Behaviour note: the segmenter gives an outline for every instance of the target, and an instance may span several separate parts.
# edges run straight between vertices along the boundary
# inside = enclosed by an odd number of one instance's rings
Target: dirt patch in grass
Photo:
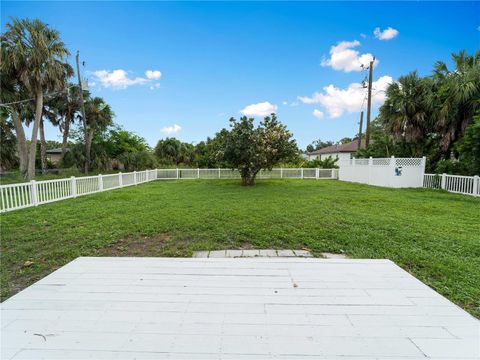
[[[241,245],[239,249],[242,250],[251,250],[256,248],[250,243],[246,242]]]
[[[106,256],[119,257],[123,256],[152,257],[156,257],[164,255],[164,251],[168,244],[172,240],[172,236],[165,234],[161,234],[153,236],[130,237],[122,239],[115,243],[98,251],[98,256]]]

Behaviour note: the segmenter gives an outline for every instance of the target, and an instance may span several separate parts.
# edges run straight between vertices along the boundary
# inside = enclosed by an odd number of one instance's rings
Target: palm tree
[[[41,154],[41,164],[42,174],[45,174],[47,171],[47,153],[46,155],[47,148],[45,134],[44,130],[45,120],[47,120],[54,126],[60,126],[60,121],[57,117],[52,115],[48,110],[49,98],[45,98],[44,105],[42,112],[42,116],[40,120],[39,133],[40,131],[40,140],[41,144],[40,148]],[[73,75],[73,70],[70,65],[64,63],[64,70],[63,79],[56,79],[65,91],[62,91],[55,95],[65,96],[63,93],[68,91],[68,86],[64,86],[63,84],[67,84],[67,79]]]
[[[6,24],[7,30],[2,38],[2,56],[2,66],[13,72],[35,100],[35,111],[28,160],[27,175],[30,180],[35,176],[35,162],[38,131],[42,117],[44,97],[46,93],[62,89],[65,84],[65,76],[69,67],[66,63],[66,58],[70,53],[60,38],[58,31],[51,29],[48,25],[37,19],[33,20],[25,19],[12,19],[12,23]]]
[[[85,150],[86,155],[85,172],[89,171],[91,167],[91,150],[92,142],[95,132],[105,130],[111,123],[112,125],[114,114],[109,105],[100,97],[95,97],[93,98],[88,98],[85,103],[85,115],[87,119],[86,127]]]
[[[70,127],[74,122],[77,117],[78,112],[80,111],[79,89],[78,85],[70,84],[65,92],[51,98],[48,102],[45,109],[45,114],[48,118],[50,122],[56,126],[58,126],[62,135],[62,159],[64,158],[66,153],[70,131]]]
[[[4,62],[0,63],[0,74],[1,86],[0,98],[2,103],[10,103],[10,105],[2,108],[5,112],[4,115],[11,118],[17,139],[16,145],[19,162],[19,169],[21,174],[25,175],[27,171],[28,161],[28,150],[23,122],[31,120],[33,113],[32,105],[31,102],[17,102],[28,98],[29,96],[28,92],[21,82],[14,76],[13,72],[3,66]],[[4,57],[2,52],[2,54],[2,60]]]
[[[437,121],[436,128],[441,133],[441,146],[444,153],[448,158],[455,142],[463,136],[468,125],[472,123],[474,115],[480,110],[480,51],[476,51],[475,55],[468,55],[464,50],[456,54],[452,54],[452,58],[455,68],[451,71],[444,62],[437,62],[433,76],[436,86],[438,95],[431,103],[435,117]]]
[[[178,139],[174,138],[168,138],[159,140],[155,148],[155,153],[161,162],[171,164],[180,164],[180,156],[182,149],[182,143]]]
[[[18,164],[18,158],[15,150],[17,139],[12,131],[14,127],[11,121],[9,121],[10,116],[6,108],[2,107],[0,110],[0,167],[1,170],[6,170],[10,169],[14,167]]]
[[[431,118],[427,104],[426,96],[431,92],[432,84],[430,78],[420,78],[415,71],[405,76],[400,77],[398,81],[391,84],[386,91],[386,102],[380,107],[379,118],[387,131],[397,140],[402,140],[411,143],[414,148],[417,143],[425,138],[427,134],[431,131],[432,125]],[[418,147],[414,150],[419,156],[421,151]]]

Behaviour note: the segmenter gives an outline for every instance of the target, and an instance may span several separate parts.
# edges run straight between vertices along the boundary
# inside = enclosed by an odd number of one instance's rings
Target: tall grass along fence
[[[469,176],[449,175],[444,173],[439,175],[437,174],[425,174],[424,178],[423,187],[428,188],[439,189],[443,189],[455,193],[459,193],[467,195],[480,196],[480,176]]]
[[[156,180],[199,179],[240,179],[239,171],[228,169],[220,169],[158,169],[126,173],[80,177],[73,177],[62,179],[39,181],[32,180],[26,183],[0,185],[0,213],[34,206],[80,196],[139,184]],[[260,179],[284,178],[289,179],[338,179],[338,169],[298,168],[277,168],[270,171],[261,171],[256,177]]]

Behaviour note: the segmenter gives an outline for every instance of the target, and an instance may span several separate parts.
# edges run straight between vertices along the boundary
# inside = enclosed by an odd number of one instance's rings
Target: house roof
[[[62,152],[62,148],[53,148],[55,149],[50,149],[46,150],[46,153],[49,154],[61,154]],[[66,148],[66,152],[70,151],[69,150],[69,148]]]
[[[337,144],[326,147],[306,154],[310,155],[328,154],[335,153],[353,153],[357,151],[358,149],[358,139],[357,139],[345,144]],[[365,148],[365,141],[364,138],[361,144],[361,148]]]

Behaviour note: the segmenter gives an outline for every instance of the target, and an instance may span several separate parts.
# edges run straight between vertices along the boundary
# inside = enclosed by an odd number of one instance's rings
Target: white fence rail
[[[236,170],[217,168],[219,169],[158,169],[126,173],[80,177],[41,181],[33,180],[27,183],[0,185],[0,212],[5,212],[76,197],[80,196],[139,184],[156,180],[199,179],[240,179],[240,174]],[[286,178],[295,179],[338,179],[338,169],[298,168],[277,168],[270,171],[261,171],[256,177],[260,179]]]
[[[480,196],[480,176],[467,176],[453,175],[443,174],[439,175],[435,174],[425,174],[424,179],[423,185],[425,188],[442,189],[455,193],[459,193],[467,195]]]
[[[198,179],[239,179],[241,174],[236,170],[219,168],[215,169],[158,169],[136,172],[80,177],[41,181],[33,181],[27,183],[0,185],[0,212],[5,212],[25,208],[99,192],[111,190],[157,180]],[[423,174],[423,188],[443,189],[450,192],[476,196],[480,196],[480,176],[470,176]],[[262,171],[257,175],[257,179],[339,179],[339,169],[297,168],[275,168],[270,171]],[[416,167],[423,165],[423,160],[421,164],[413,163],[408,159],[385,159],[355,159],[350,163],[356,170],[356,182],[362,182],[361,176],[373,184],[380,180],[372,181],[372,175],[378,175],[375,168],[390,167],[401,165],[405,167]],[[365,173],[367,167],[371,169]]]

